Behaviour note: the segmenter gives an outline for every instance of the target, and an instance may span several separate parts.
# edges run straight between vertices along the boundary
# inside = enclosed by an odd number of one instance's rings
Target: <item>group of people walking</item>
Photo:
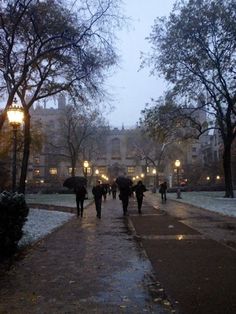
[[[117,191],[119,188],[119,198],[122,203],[123,213],[124,217],[128,215],[129,198],[135,193],[138,209],[138,213],[142,215],[142,206],[144,194],[148,190],[141,180],[134,186],[128,184],[118,185],[115,180],[111,186],[107,184],[102,184],[100,180],[97,180],[96,185],[92,187],[92,192],[94,199],[97,218],[101,219],[102,199],[106,202],[107,193],[112,194],[112,198],[116,200]],[[84,205],[84,201],[87,195],[87,190],[84,185],[80,185],[75,188],[77,211],[77,217],[83,217]],[[162,202],[166,202],[167,183],[165,181],[160,185],[159,192],[161,195]]]

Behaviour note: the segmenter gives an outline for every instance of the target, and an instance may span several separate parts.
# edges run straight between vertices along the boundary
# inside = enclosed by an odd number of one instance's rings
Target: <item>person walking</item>
[[[92,193],[94,196],[95,206],[97,214],[97,218],[101,219],[101,211],[102,199],[104,191],[100,181],[98,180],[96,183],[96,187],[95,185],[92,189]]]
[[[83,217],[84,205],[84,201],[87,194],[87,191],[84,185],[77,185],[75,188],[76,199],[77,209],[77,217]]]
[[[127,186],[120,187],[120,192],[119,197],[122,202],[123,211],[123,215],[126,216],[128,215],[128,208],[129,202],[129,198],[131,194],[131,190],[130,186],[127,185]]]
[[[103,200],[106,201],[107,197],[108,189],[108,185],[106,183],[102,183],[104,184],[101,184],[103,191]]]
[[[118,186],[119,190],[119,198],[122,202],[123,211],[123,215],[127,217],[128,213],[129,197],[131,196],[132,192],[132,182],[125,174],[122,176],[117,177],[116,181],[115,181]]]
[[[165,203],[167,199],[166,195],[167,189],[167,182],[164,182],[160,185],[159,192],[161,194],[162,204],[164,201]]]
[[[115,181],[114,181],[111,186],[112,198],[115,199],[116,199],[117,187],[117,185]]]
[[[142,208],[143,199],[144,195],[144,192],[148,191],[147,190],[145,186],[142,182],[141,180],[139,181],[138,181],[137,185],[134,186],[133,189],[135,192],[136,197],[138,206],[138,213],[141,214],[142,214],[141,208]]]

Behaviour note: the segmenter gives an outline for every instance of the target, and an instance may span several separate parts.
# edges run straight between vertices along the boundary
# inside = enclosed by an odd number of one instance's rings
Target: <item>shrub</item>
[[[27,219],[27,216],[29,212],[29,209],[25,201],[25,198],[23,194],[13,193],[7,192],[5,191],[0,194],[0,256],[1,258],[12,255],[16,252],[17,245],[23,234],[22,228]]]

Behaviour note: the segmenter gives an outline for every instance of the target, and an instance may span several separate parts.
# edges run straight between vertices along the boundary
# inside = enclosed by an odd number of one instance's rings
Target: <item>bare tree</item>
[[[150,57],[147,58],[148,63],[152,65],[153,69],[153,73],[162,73],[167,80],[173,84],[175,94],[189,99],[190,106],[193,106],[192,102],[193,96],[199,96],[203,91],[206,96],[207,101],[202,104],[202,108],[209,111],[215,118],[217,127],[220,132],[224,147],[223,156],[223,164],[225,179],[225,197],[233,197],[232,173],[231,168],[231,148],[236,136],[236,78],[236,24],[235,20],[236,4],[235,0],[218,0],[214,1],[208,0],[194,0],[188,1],[184,0],[176,3],[175,7],[170,15],[168,19],[162,18],[156,20],[149,38],[153,49]]]
[[[60,133],[53,137],[48,133],[47,142],[51,148],[50,150],[53,155],[69,162],[71,169],[71,176],[75,175],[77,166],[82,166],[85,159],[90,161],[95,160],[99,150],[99,143],[102,139],[101,137],[105,128],[104,121],[101,117],[100,113],[95,109],[90,107],[78,106],[67,105],[61,114],[60,123]]]
[[[64,90],[75,89],[82,95],[88,93],[94,97],[99,91],[99,87],[102,83],[104,78],[104,71],[115,64],[116,56],[111,38],[113,27],[119,23],[118,12],[115,16],[114,11],[117,7],[114,0],[94,1],[81,1],[76,10],[68,9],[64,1],[48,0],[43,1],[31,0],[16,0],[10,2],[6,5],[0,4],[0,80],[1,84],[0,89],[1,94],[8,93],[5,109],[0,117],[0,129],[5,121],[7,109],[11,104],[16,93],[21,101],[25,114],[25,143],[20,182],[20,190],[24,193],[26,175],[30,149],[30,117],[29,110],[35,101],[54,95]]]

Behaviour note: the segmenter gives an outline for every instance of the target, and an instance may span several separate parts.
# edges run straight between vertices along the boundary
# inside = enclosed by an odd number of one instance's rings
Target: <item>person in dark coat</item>
[[[108,185],[104,183],[104,184],[101,185],[103,189],[103,200],[106,201],[107,197],[108,189]]]
[[[101,219],[101,211],[102,199],[104,191],[102,186],[99,180],[98,179],[96,186],[95,185],[92,189],[92,193],[94,196],[95,206],[97,214],[97,218]]]
[[[159,192],[161,195],[162,202],[166,202],[167,198],[166,199],[167,184],[168,183],[164,182],[160,185]]]
[[[132,195],[132,182],[129,178],[124,175],[117,178],[115,182],[117,183],[119,190],[119,198],[122,202],[123,212],[124,216],[127,216],[128,214],[129,197]]]
[[[117,187],[117,185],[115,181],[114,181],[111,186],[112,198],[115,199],[116,199]]]
[[[134,186],[133,189],[135,192],[136,197],[138,205],[138,211],[140,215],[143,212],[141,211],[143,200],[144,194],[147,190],[145,186],[142,182],[143,181],[138,181],[137,185]]]
[[[84,203],[85,198],[87,194],[87,191],[84,185],[77,185],[75,188],[76,199],[77,209],[77,216],[79,217],[83,217]]]
[[[129,198],[131,194],[131,188],[128,184],[127,186],[124,186],[120,187],[120,192],[119,197],[122,202],[123,211],[123,215],[126,216],[128,215],[128,208],[129,202]]]

